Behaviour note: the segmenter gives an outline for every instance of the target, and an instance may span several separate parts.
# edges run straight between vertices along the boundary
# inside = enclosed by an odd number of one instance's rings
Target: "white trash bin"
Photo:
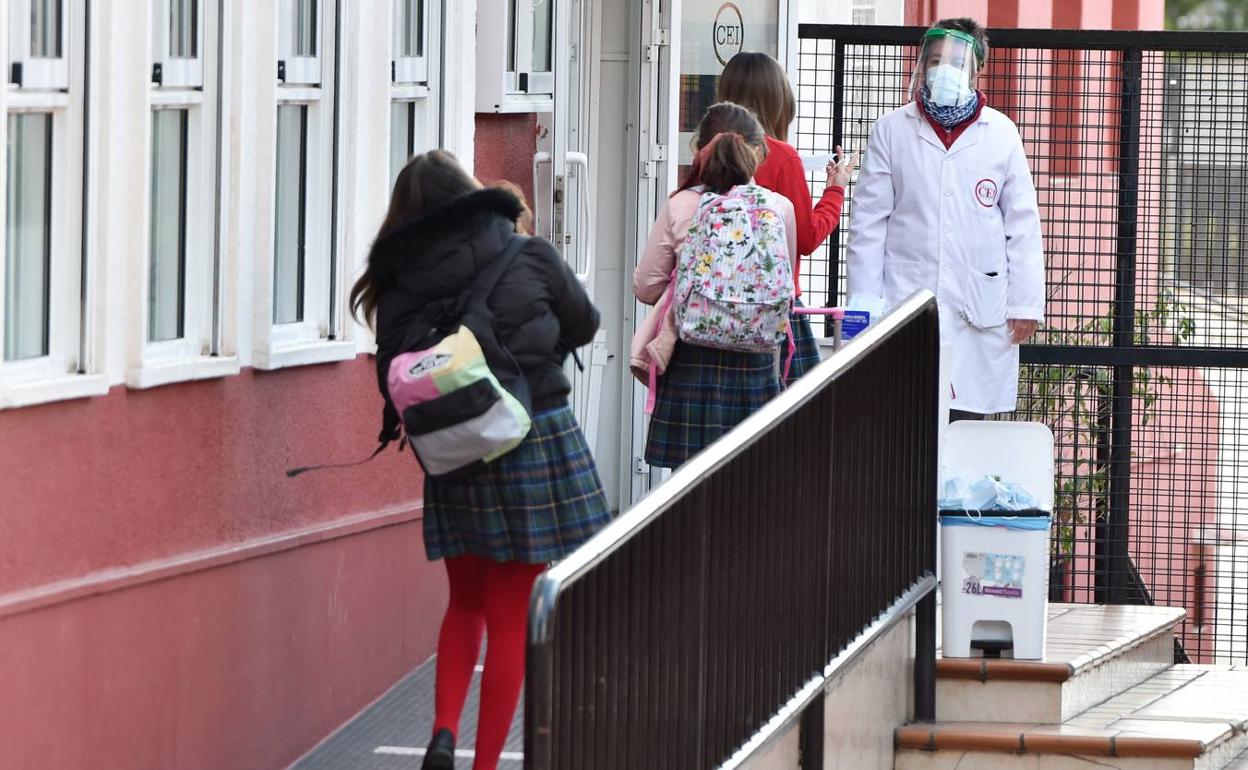
[[[942,465],[941,481],[961,476],[973,480],[989,475],[1020,485],[1039,501],[1035,511],[944,511],[940,512],[942,628],[942,653],[944,657],[971,657],[973,642],[989,649],[1012,648],[1014,659],[1043,659],[1046,636],[1050,530],[1053,499],[1053,436],[1046,426],[1036,423],[1022,423],[958,421],[947,428]]]

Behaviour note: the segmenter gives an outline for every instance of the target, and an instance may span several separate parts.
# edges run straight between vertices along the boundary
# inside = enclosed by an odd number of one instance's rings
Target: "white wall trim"
[[[273,370],[296,366],[347,361],[356,357],[357,353],[355,343],[351,341],[317,341],[305,344],[276,347],[255,353],[254,368],[262,370]]]
[[[110,387],[106,376],[102,374],[79,374],[50,379],[30,380],[0,388],[0,409],[16,408],[73,399],[105,395]]]
[[[173,383],[215,378],[238,374],[241,370],[238,359],[234,357],[201,356],[195,358],[174,360],[166,363],[147,363],[132,370],[127,377],[126,385],[134,389],[145,389]]]

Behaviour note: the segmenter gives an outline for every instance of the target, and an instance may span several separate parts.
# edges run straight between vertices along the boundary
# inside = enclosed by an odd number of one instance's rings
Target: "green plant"
[[[1084,511],[1093,511],[1097,521],[1107,515],[1109,500],[1109,449],[1113,384],[1111,368],[1068,364],[1028,365],[1020,378],[1019,413],[1050,425],[1060,452],[1054,490],[1054,514],[1057,521],[1057,536],[1054,541],[1055,556],[1073,555],[1077,526],[1090,522]],[[1182,344],[1194,337],[1195,323],[1188,308],[1172,289],[1161,288],[1151,306],[1136,309],[1133,339],[1135,345]],[[1139,365],[1132,370],[1132,394],[1138,406],[1139,423],[1146,426],[1156,419],[1160,399],[1173,380],[1163,370]],[[1045,332],[1046,344],[1081,346],[1106,346],[1111,345],[1115,319],[1111,310],[1072,329],[1050,329]]]

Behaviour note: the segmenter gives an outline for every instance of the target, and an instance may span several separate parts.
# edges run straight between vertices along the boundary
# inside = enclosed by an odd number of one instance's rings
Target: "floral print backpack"
[[[753,184],[735,186],[727,194],[703,193],[687,236],[677,255],[674,298],[676,326],[680,340],[699,346],[742,352],[775,352],[788,335],[788,322],[794,299],[794,281],[783,218],[774,193]]]

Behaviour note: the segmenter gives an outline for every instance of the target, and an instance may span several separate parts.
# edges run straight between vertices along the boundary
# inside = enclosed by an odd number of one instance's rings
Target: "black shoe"
[[[421,770],[455,770],[455,738],[452,732],[446,728],[441,728],[434,735],[427,749],[424,760],[421,766]]]

